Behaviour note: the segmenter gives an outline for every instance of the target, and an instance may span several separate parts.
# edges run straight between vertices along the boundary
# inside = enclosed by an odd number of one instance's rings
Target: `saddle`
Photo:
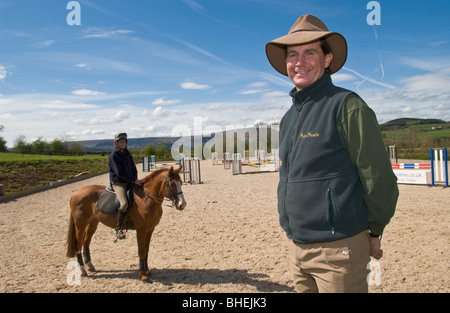
[[[106,187],[102,192],[97,203],[97,207],[99,211],[106,214],[117,215],[120,207],[120,203],[114,191],[111,187]],[[127,230],[129,229],[134,230],[133,224],[128,214],[128,209],[132,207],[134,203],[134,195],[132,187],[128,187],[127,192],[128,207],[127,212],[124,223]]]

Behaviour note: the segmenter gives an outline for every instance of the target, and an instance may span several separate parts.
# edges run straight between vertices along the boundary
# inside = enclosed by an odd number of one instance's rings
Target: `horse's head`
[[[183,166],[181,166],[175,170],[171,167],[165,179],[164,196],[172,200],[178,210],[183,210],[187,205],[181,188],[182,182],[179,174]]]

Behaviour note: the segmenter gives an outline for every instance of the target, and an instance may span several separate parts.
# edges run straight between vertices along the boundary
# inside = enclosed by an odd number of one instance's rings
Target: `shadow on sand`
[[[250,273],[246,270],[234,269],[227,269],[223,270],[217,269],[159,269],[154,268],[150,270],[150,278],[151,282],[157,282],[167,286],[171,286],[175,284],[200,285],[213,284],[218,285],[223,284],[250,285],[255,287],[259,292],[294,292],[294,288],[289,286],[268,280],[269,275],[261,273]],[[128,270],[126,271],[99,271],[89,274],[88,278],[95,279],[105,278],[108,279],[118,278],[139,280],[140,276],[137,270]]]

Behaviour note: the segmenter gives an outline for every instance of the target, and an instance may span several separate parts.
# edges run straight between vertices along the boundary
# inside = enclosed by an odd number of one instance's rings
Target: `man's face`
[[[320,46],[320,42],[316,41],[308,44],[292,46],[287,46],[286,62],[288,75],[298,90],[300,90],[312,84],[322,76],[325,70],[330,64],[332,60],[332,55],[331,53],[324,55]]]

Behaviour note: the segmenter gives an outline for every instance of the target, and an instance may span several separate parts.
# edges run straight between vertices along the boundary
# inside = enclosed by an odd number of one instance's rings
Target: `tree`
[[[19,136],[14,142],[14,149],[16,152],[24,154],[24,153],[31,152],[31,146],[27,144],[26,139],[27,138],[23,135],[19,135]]]
[[[50,147],[53,154],[60,155],[64,154],[65,146],[61,139],[55,139],[50,143]]]
[[[70,154],[75,155],[80,155],[84,154],[84,148],[81,144],[77,143],[72,143],[70,146]]]
[[[152,143],[148,143],[144,149],[144,156],[149,156],[156,155],[156,149],[154,148]]]
[[[44,137],[39,137],[39,138],[35,140],[32,144],[32,152],[36,154],[45,154],[49,153],[50,147],[48,143],[42,138]]]
[[[0,152],[6,152],[7,150],[6,141],[1,135],[0,137]],[[4,126],[2,125],[0,125],[0,132],[2,132],[4,128]]]

